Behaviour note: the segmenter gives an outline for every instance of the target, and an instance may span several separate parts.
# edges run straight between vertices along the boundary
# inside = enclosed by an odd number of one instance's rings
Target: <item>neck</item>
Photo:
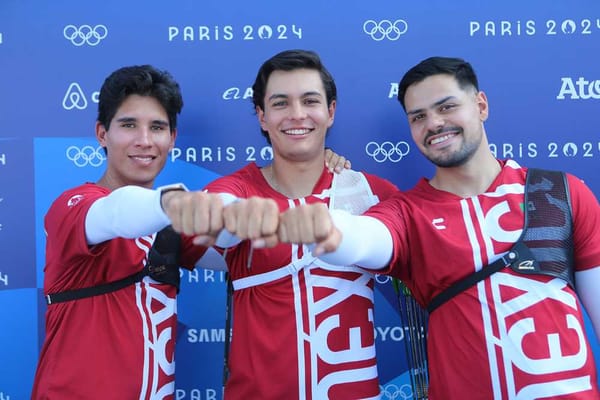
[[[96,183],[98,185],[106,188],[113,191],[121,187],[129,185],[133,185],[147,188],[151,189],[154,183],[153,181],[141,183],[129,182],[131,183],[124,182],[112,176],[110,172],[106,171],[102,176]]]
[[[464,198],[478,195],[486,191],[501,171],[501,165],[491,152],[485,156],[483,160],[471,160],[464,165],[458,167],[448,168],[437,168],[435,175],[429,182],[434,188],[448,192]]]
[[[305,162],[288,162],[280,160],[274,160],[272,164],[262,169],[263,175],[272,188],[283,195],[289,198],[299,198],[306,197],[312,194],[313,190],[323,171],[324,165],[324,159]]]

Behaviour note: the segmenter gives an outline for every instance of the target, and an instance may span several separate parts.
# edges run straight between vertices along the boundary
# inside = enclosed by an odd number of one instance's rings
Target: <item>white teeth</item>
[[[138,156],[134,156],[131,158],[137,159],[143,161],[150,161],[154,158],[150,156],[146,157]]]
[[[444,135],[444,136],[436,138],[432,140],[431,140],[430,144],[434,145],[435,144],[440,143],[446,140],[447,140],[453,136],[454,135]]]
[[[291,130],[287,130],[283,131],[287,134],[294,135],[301,135],[306,134],[311,130],[307,129],[289,129]]]

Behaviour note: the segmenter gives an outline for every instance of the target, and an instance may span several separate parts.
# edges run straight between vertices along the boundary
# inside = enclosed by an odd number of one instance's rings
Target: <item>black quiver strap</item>
[[[173,230],[170,225],[157,233],[154,243],[148,254],[148,261],[145,267],[140,271],[122,279],[104,284],[45,295],[47,305],[95,296],[112,292],[126,287],[142,280],[145,276],[149,276],[159,282],[170,284],[176,287],[178,294],[180,284],[179,259],[181,240],[181,236]]]
[[[433,298],[427,307],[429,314],[458,294],[494,273],[509,265],[515,272],[523,274],[541,274],[561,278],[574,288],[574,266],[572,220],[571,204],[566,175],[562,172],[537,169],[528,169],[524,195],[525,219],[524,228],[521,236],[506,255],[476,272],[457,282]]]

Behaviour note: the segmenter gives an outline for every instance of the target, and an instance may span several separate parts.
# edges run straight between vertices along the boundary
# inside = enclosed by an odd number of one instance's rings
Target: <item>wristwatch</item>
[[[182,183],[174,183],[176,184],[171,184],[158,187],[156,190],[160,192],[160,203],[162,209],[162,198],[165,193],[172,191],[189,191],[187,187]]]
[[[158,187],[156,190],[161,192],[161,196],[165,193],[171,191],[177,190],[182,191],[189,191],[187,187],[182,183],[174,183],[176,184],[171,184]]]

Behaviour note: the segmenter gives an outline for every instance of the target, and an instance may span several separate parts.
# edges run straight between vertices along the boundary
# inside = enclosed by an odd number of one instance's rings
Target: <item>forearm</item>
[[[87,243],[93,245],[116,237],[135,238],[156,232],[169,225],[170,221],[161,206],[161,192],[136,186],[125,186],[115,190],[108,195],[94,202],[88,211],[85,221],[85,228]]]
[[[391,234],[385,225],[380,221],[373,217],[352,215],[344,211],[334,210],[331,213],[334,224],[342,234],[342,240],[336,251],[330,253],[322,254],[319,258],[326,262],[337,265],[356,265],[370,269],[381,269],[387,266],[392,258],[393,250],[393,242]]]
[[[577,292],[592,323],[596,336],[600,341],[600,296],[598,296],[598,290],[600,287],[600,266],[575,273],[575,279]]]

